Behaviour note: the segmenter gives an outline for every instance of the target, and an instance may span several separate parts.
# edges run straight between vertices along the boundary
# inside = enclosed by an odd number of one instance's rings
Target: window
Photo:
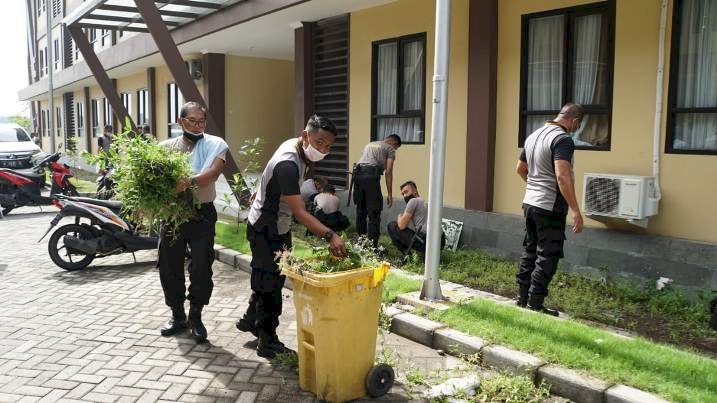
[[[184,102],[183,97],[176,84],[172,82],[167,85],[168,91],[168,117],[169,137],[176,137],[182,134],[182,130],[180,125],[176,123],[177,119],[179,116],[181,107]]]
[[[131,93],[121,93],[121,99],[127,113],[131,115],[132,107],[132,98]],[[124,123],[122,123],[122,126],[124,126]]]
[[[391,134],[398,134],[405,144],[423,144],[425,140],[425,51],[426,33],[413,35],[374,42],[372,53],[372,139],[377,140],[382,139]]]
[[[148,124],[148,89],[141,89],[137,91],[137,125],[143,125]]]
[[[60,44],[59,39],[54,39],[53,42],[53,49],[54,67],[54,71],[56,71],[60,70],[61,65],[60,64]]]
[[[47,111],[48,110],[41,110],[41,126],[40,131],[41,129],[41,134],[43,137],[47,137],[49,132],[48,127],[48,123],[49,117]]]
[[[111,31],[108,29],[102,29],[101,32],[100,46],[103,47],[110,44],[111,43],[110,36]]]
[[[577,148],[593,150],[609,150],[610,146],[614,44],[614,0],[535,14],[524,15],[522,19],[522,44],[520,121],[519,144],[522,148],[525,137],[543,125],[545,121],[554,118],[565,103],[575,102],[583,105],[586,113],[581,127],[573,136]]]
[[[62,0],[52,0],[52,16],[55,17],[61,15],[62,11]]]
[[[76,62],[80,60],[81,60],[81,53],[78,46],[77,45],[73,38],[71,40],[71,45],[73,53],[73,60]]]
[[[55,110],[55,121],[56,131],[55,135],[59,137],[63,137],[62,128],[62,108],[60,107],[56,107]]]
[[[112,110],[107,98],[103,98],[103,124],[104,126],[113,124],[112,115]]]
[[[717,67],[717,2],[709,0],[676,0],[673,16],[672,43],[669,98],[668,133],[665,148],[667,153],[702,154],[717,155],[717,75],[714,71]]]
[[[45,72],[45,53],[44,49],[40,49],[39,52],[39,66],[38,64],[39,75],[42,79],[46,73]]]
[[[98,46],[97,47],[98,42],[97,37],[97,31],[99,30],[92,28],[87,29],[88,41],[93,49],[97,50]]]
[[[84,107],[83,103],[76,103],[75,106],[76,114],[75,112],[76,120],[76,134],[78,137],[83,135],[84,123]]]
[[[99,100],[94,98],[91,102],[91,119],[92,133],[93,137],[97,137],[100,131],[99,124]]]

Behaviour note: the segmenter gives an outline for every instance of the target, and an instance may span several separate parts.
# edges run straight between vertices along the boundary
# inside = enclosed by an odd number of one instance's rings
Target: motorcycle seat
[[[108,200],[103,200],[84,197],[66,197],[66,199],[73,201],[87,203],[105,207],[109,208],[113,210],[121,210],[123,206],[122,202],[118,201]]]
[[[41,174],[26,172],[21,172],[11,169],[4,168],[0,168],[0,171],[10,172],[16,175],[22,176],[32,180],[44,180],[45,178],[45,173]]]

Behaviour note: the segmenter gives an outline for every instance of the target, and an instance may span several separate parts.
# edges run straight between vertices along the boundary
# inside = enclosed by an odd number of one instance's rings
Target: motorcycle
[[[2,206],[2,215],[6,215],[13,209],[24,206],[41,206],[53,204],[53,196],[59,194],[73,196],[79,195],[75,187],[68,180],[75,175],[67,164],[58,163],[60,152],[44,157],[33,169],[33,173],[22,173],[8,168],[0,168],[0,206]],[[45,186],[45,168],[50,168],[51,176],[50,197],[43,196],[41,192]]]
[[[122,217],[122,203],[118,201],[105,200],[57,195],[55,199],[54,205],[61,210],[52,220],[49,227],[38,243],[65,217],[74,217],[74,223],[63,225],[53,232],[48,243],[48,252],[53,262],[58,266],[68,271],[79,270],[87,267],[95,258],[144,250],[157,249],[159,241],[158,237],[140,233],[138,226]]]
[[[98,199],[108,200],[113,198],[115,193],[114,189],[116,184],[111,177],[113,172],[112,168],[105,168],[100,171],[100,174],[96,180],[97,184],[96,194]]]

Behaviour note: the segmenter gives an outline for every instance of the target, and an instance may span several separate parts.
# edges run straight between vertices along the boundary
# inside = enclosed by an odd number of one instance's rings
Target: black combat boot
[[[170,336],[178,333],[185,330],[187,327],[187,318],[183,304],[175,307],[171,307],[172,312],[172,316],[169,320],[160,330],[162,336]]]
[[[519,286],[518,294],[516,298],[516,304],[517,306],[525,308],[527,306],[529,293],[529,285],[525,285],[521,284]]]
[[[259,334],[259,339],[257,349],[257,355],[261,357],[272,359],[278,354],[295,354],[297,353],[288,348],[282,343],[279,341],[278,337],[275,333],[270,335],[260,331]]]
[[[553,310],[546,308],[543,304],[545,297],[544,295],[536,295],[530,294],[528,302],[528,308],[532,310],[553,316],[559,316],[559,312],[557,310]]]
[[[207,331],[205,327],[202,322],[201,316],[203,305],[194,303],[191,303],[189,312],[188,321],[190,329],[192,336],[198,344],[206,342],[207,338]]]
[[[236,328],[241,331],[243,332],[247,332],[251,333],[254,337],[258,338],[259,337],[258,332],[255,325],[254,320],[246,319],[247,318],[242,318],[235,323]]]
[[[249,301],[249,305],[247,310],[241,319],[236,322],[235,325],[237,329],[243,332],[250,332],[254,337],[258,338],[259,334],[256,325],[256,307],[258,296],[254,292]]]

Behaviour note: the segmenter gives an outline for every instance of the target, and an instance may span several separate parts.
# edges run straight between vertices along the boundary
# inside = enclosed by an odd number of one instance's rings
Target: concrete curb
[[[550,393],[567,398],[579,403],[605,402],[610,403],[662,403],[667,401],[655,395],[621,384],[614,385],[570,369],[547,363],[538,357],[498,345],[492,345],[480,338],[449,328],[442,324],[404,311],[393,306],[386,308],[384,313],[391,318],[391,332],[434,349],[442,350],[452,355],[475,355],[480,358],[481,364],[519,375],[527,376],[537,383],[544,381],[550,384]],[[249,273],[251,257],[215,243],[216,260]],[[288,280],[283,288],[292,289]]]

